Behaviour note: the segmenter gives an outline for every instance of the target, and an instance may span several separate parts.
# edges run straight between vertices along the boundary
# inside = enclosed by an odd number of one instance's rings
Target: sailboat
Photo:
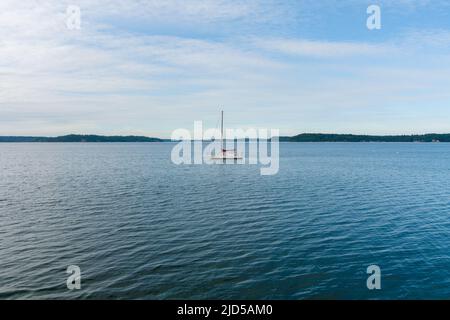
[[[236,150],[234,149],[225,149],[225,145],[224,126],[224,116],[223,118],[224,113],[225,112],[221,111],[221,145],[220,152],[212,157],[213,160],[220,160],[233,159],[235,160],[242,159],[242,156],[238,154]]]

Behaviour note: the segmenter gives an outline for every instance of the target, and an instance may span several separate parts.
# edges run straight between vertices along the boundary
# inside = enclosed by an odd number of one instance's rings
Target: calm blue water
[[[176,166],[169,161],[172,144],[40,144],[5,144],[0,145],[0,298],[34,298],[211,299],[327,299],[450,298],[450,144],[338,143],[281,143],[280,172],[275,176],[260,176],[258,166],[238,165],[208,165]],[[382,275],[382,290],[370,292],[366,286],[366,268],[372,264],[380,265]],[[71,291],[66,288],[66,267],[77,264],[82,270],[82,289]]]

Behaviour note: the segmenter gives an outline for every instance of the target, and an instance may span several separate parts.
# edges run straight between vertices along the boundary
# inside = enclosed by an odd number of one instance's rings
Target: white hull
[[[222,160],[231,159],[236,160],[243,159],[242,157],[238,156],[215,156],[210,159],[217,160]]]
[[[229,151],[231,152],[225,152],[218,155],[212,156],[212,159],[215,160],[221,160],[232,159],[236,160],[243,159],[243,157],[235,152],[233,151]]]

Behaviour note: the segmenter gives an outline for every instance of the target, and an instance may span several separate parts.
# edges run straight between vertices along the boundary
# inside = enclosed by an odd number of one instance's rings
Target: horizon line
[[[145,135],[141,134],[108,134],[86,133],[67,133],[69,134],[49,135],[27,135],[29,134],[22,135],[18,135],[0,134],[0,137],[27,138],[56,138],[72,136],[86,136],[109,137],[137,137],[152,138],[166,140],[171,140],[171,138],[164,138],[156,136]],[[413,136],[440,135],[450,135],[450,131],[448,132],[435,132],[415,133],[407,134],[409,133],[391,134],[377,134],[355,133],[344,133],[322,132],[304,132],[292,135],[278,135],[278,137],[294,137],[302,135],[336,135],[355,136],[390,137]]]

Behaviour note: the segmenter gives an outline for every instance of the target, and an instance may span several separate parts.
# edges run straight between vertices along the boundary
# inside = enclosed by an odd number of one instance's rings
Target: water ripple
[[[282,143],[280,173],[274,177],[261,177],[257,166],[175,166],[170,161],[171,144],[44,144],[0,144],[0,219],[0,298],[47,299],[66,298],[109,299],[220,299],[332,299],[447,298],[450,293],[449,216],[450,144],[400,144]],[[366,289],[366,267],[377,263],[382,269],[383,289],[377,293]],[[73,264],[82,268],[82,289],[71,291],[66,288],[66,267]]]

